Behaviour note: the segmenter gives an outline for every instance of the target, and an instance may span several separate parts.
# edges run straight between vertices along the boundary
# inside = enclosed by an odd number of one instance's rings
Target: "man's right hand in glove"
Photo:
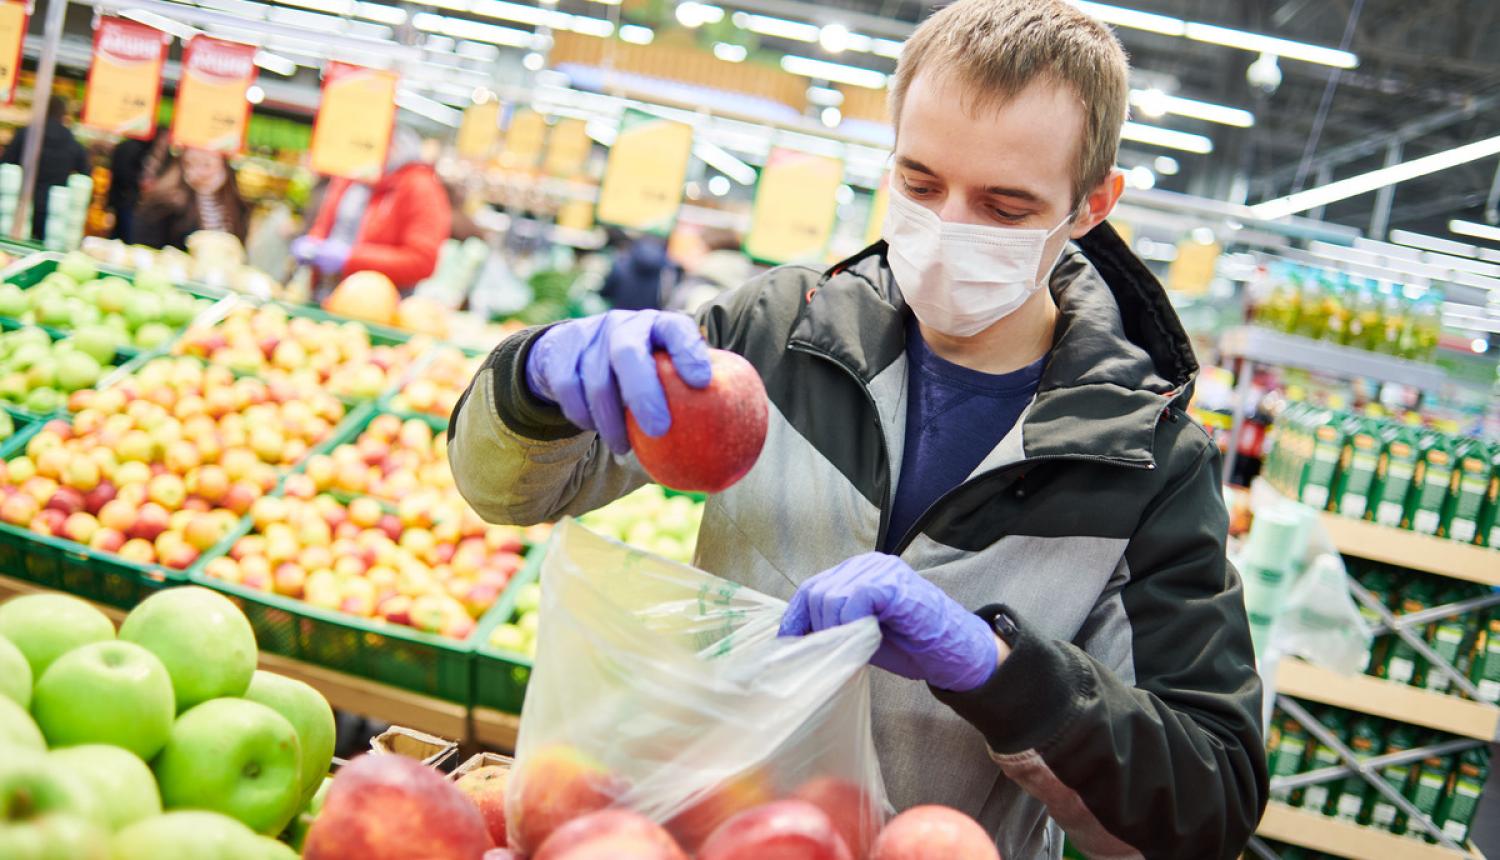
[[[711,380],[709,349],[693,319],[685,315],[652,310],[619,311],[560,323],[545,331],[532,346],[526,362],[526,383],[533,395],[557,405],[567,419],[583,430],[596,431],[614,454],[629,452],[624,410],[628,409],[644,433],[657,437],[668,431],[671,418],[652,354],[656,350],[666,350],[681,378],[691,387],[704,388]]]

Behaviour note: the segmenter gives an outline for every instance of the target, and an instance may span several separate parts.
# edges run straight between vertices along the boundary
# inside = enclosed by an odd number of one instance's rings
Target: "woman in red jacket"
[[[431,166],[420,159],[420,140],[413,130],[398,127],[393,137],[384,175],[372,185],[341,179],[332,180],[310,231],[292,244],[292,253],[299,261],[313,266],[325,277],[337,277],[370,269],[384,274],[405,292],[434,272],[442,243],[450,237],[452,210],[446,191]]]

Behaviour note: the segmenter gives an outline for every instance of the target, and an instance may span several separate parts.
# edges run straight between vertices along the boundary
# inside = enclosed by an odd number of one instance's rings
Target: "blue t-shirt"
[[[907,531],[927,509],[945,493],[960,485],[1012,428],[1037,391],[1046,356],[1029,365],[1007,374],[990,374],[966,368],[937,356],[924,341],[914,321],[908,324],[907,350],[909,373],[904,454],[883,551],[892,553]]]

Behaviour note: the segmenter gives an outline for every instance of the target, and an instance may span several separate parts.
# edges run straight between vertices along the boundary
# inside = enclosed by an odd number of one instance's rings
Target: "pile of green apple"
[[[12,283],[0,284],[0,316],[38,325],[78,332],[88,331],[98,338],[106,331],[117,345],[149,349],[162,345],[212,303],[178,290],[164,276],[140,273],[133,282],[114,276],[100,277],[93,260],[85,254],[75,251],[60,261],[56,270],[28,289]]]
[[[659,485],[648,485],[580,518],[580,522],[595,532],[678,562],[688,564],[692,562],[704,503],[682,495],[668,496]]]
[[[539,583],[530,582],[517,585],[515,604],[515,615],[513,620],[497,625],[491,632],[488,639],[489,646],[502,650],[520,654],[530,658],[535,656],[537,631],[539,622],[538,613],[541,601],[541,591]]]
[[[49,414],[63,407],[69,394],[95,385],[115,360],[120,341],[110,331],[97,325],[76,330],[71,336],[55,341],[41,328],[24,328],[0,334],[0,398],[35,413]]]
[[[332,710],[320,693],[302,682],[256,669],[258,648],[247,618],[223,595],[197,586],[163,590],[137,605],[116,631],[108,618],[83,600],[57,593],[31,594],[0,604],[0,857],[82,860],[162,860],[166,858],[237,858],[267,860],[298,857],[297,850],[275,837],[294,837],[299,813],[315,805],[331,764],[336,732]]]
[[[430,339],[418,337],[399,345],[373,345],[367,327],[356,321],[322,321],[291,315],[279,305],[270,304],[257,307],[246,305],[237,308],[217,323],[191,326],[175,346],[177,353],[203,358],[242,373],[253,373],[269,381],[320,386],[337,395],[358,400],[374,400],[399,380],[416,358],[434,345]]]

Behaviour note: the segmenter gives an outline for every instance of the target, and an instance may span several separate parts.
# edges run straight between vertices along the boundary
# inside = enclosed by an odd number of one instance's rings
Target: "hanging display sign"
[[[0,2],[0,102],[6,105],[12,104],[22,63],[22,51],[28,24],[28,8],[25,2]]]
[[[888,210],[890,193],[889,184],[891,180],[890,174],[886,173],[881,179],[874,193],[871,203],[870,215],[867,225],[865,240],[867,246],[873,244],[881,238],[885,219]]]
[[[599,222],[666,236],[671,232],[680,204],[691,154],[693,132],[690,126],[629,108],[623,115],[617,136],[611,147],[601,187],[596,217]]]
[[[185,50],[171,129],[172,144],[235,155],[243,149],[252,109],[246,94],[256,78],[255,47],[200,35],[192,38]]]
[[[576,118],[561,118],[553,127],[549,135],[544,170],[548,175],[566,178],[582,173],[591,150],[591,142],[586,133],[586,121]]]
[[[499,126],[501,103],[497,100],[492,98],[484,102],[475,104],[464,111],[462,122],[457,135],[456,148],[460,157],[473,160],[483,160],[489,157],[499,136]]]
[[[745,243],[745,252],[754,259],[773,264],[822,259],[832,234],[835,223],[838,190],[843,181],[843,163],[840,159],[785,149],[772,149],[758,183],[750,230]]]
[[[95,31],[94,45],[81,121],[85,125],[103,132],[141,140],[151,139],[155,133],[163,70],[171,37],[151,27],[121,18],[104,17]]]
[[[1223,248],[1217,241],[1201,243],[1188,237],[1177,244],[1177,255],[1168,268],[1167,290],[1185,295],[1201,296],[1207,294],[1216,272],[1217,263]]]
[[[362,182],[374,182],[383,174],[395,121],[398,77],[394,71],[372,69],[338,62],[330,62],[324,72],[322,93],[310,146],[310,163],[315,172]]]
[[[509,169],[528,170],[535,168],[541,160],[547,134],[547,126],[544,116],[530,108],[516,108],[512,115],[506,132],[501,159],[502,166]]]

